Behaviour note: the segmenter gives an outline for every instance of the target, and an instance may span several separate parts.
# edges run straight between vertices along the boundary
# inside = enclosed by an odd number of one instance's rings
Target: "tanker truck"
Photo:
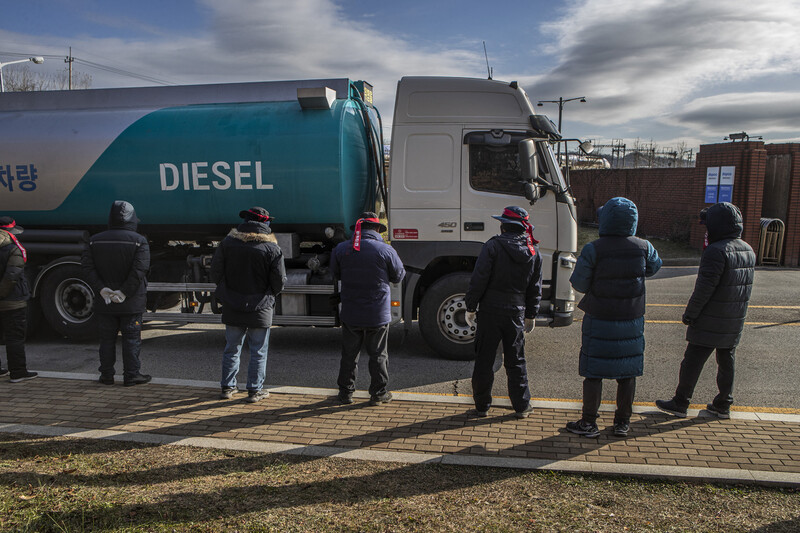
[[[517,83],[483,79],[405,76],[397,84],[387,175],[384,164],[383,124],[368,82],[336,79],[17,93],[0,94],[0,214],[13,216],[25,229],[21,239],[29,254],[27,269],[32,289],[31,320],[39,312],[52,328],[69,339],[86,339],[95,333],[94,303],[98,297],[86,281],[79,262],[87,235],[106,228],[109,207],[115,199],[133,203],[152,250],[145,321],[188,322],[220,322],[220,310],[208,272],[215,246],[238,222],[237,212],[255,205],[266,207],[275,218],[272,226],[287,262],[287,287],[278,300],[274,325],[332,327],[340,324],[331,296],[339,290],[327,266],[333,246],[350,237],[350,227],[362,211],[385,208],[389,239],[408,271],[402,286],[393,287],[392,318],[410,328],[416,320],[426,341],[441,357],[471,360],[474,328],[465,322],[463,297],[482,244],[500,229],[492,217],[509,204],[528,207],[544,261],[543,300],[537,323],[555,327],[571,324],[575,298],[568,280],[575,263],[577,228],[574,202],[551,149],[561,136],[548,118],[536,114],[527,95]]]

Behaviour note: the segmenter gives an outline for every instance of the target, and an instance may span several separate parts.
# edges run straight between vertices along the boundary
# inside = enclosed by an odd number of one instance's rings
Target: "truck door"
[[[524,196],[524,183],[521,176],[518,143],[531,135],[526,131],[482,130],[465,130],[463,135],[462,156],[461,232],[462,241],[472,241],[483,242],[500,233],[500,223],[491,216],[501,214],[505,206],[518,205],[528,211],[531,223],[535,226],[534,237],[540,241],[539,247],[543,260],[543,275],[545,287],[549,285],[552,269],[552,256],[557,247],[557,224],[555,194],[547,191],[533,206]],[[539,158],[540,175],[548,180],[548,164],[540,153]]]

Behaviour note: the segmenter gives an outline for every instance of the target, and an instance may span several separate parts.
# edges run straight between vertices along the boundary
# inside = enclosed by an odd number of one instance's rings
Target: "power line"
[[[70,55],[68,58],[75,62],[83,65],[87,67],[119,75],[130,77],[161,85],[174,85],[177,83],[150,76],[95,62],[81,59]],[[25,57],[30,57],[32,54],[25,54],[10,52],[0,51],[0,56]],[[62,60],[66,56],[54,55],[40,55],[46,59],[53,59]]]

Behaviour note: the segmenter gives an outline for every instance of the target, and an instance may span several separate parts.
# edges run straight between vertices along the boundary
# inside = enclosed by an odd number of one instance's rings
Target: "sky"
[[[630,146],[637,139],[664,147],[722,142],[727,134],[744,131],[769,143],[800,141],[800,0],[579,0],[553,1],[525,0],[396,0],[391,2],[354,0],[141,0],[126,2],[107,0],[28,0],[4,2],[0,24],[0,63],[35,55],[46,57],[43,65],[26,64],[42,73],[63,70],[71,46],[75,70],[92,76],[92,88],[322,78],[362,79],[371,83],[389,135],[397,80],[406,75],[488,76],[485,48],[494,79],[520,82],[533,101],[586,97],[586,102],[570,101],[563,106],[563,134],[604,144],[620,138]],[[557,121],[559,106],[547,103],[536,109]]]

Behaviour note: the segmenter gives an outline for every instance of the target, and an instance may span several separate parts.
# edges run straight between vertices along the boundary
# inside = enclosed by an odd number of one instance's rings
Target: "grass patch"
[[[663,259],[682,259],[686,258],[693,259],[699,259],[702,251],[691,248],[687,243],[683,242],[657,238],[647,238],[656,249],[659,255]],[[598,228],[593,226],[579,225],[578,230],[578,250],[579,254],[585,244],[599,238]]]
[[[800,491],[785,489],[646,481],[514,470],[436,465],[392,464],[218,450],[64,438],[0,435],[0,531],[216,531],[684,531],[796,531],[800,525]]]

